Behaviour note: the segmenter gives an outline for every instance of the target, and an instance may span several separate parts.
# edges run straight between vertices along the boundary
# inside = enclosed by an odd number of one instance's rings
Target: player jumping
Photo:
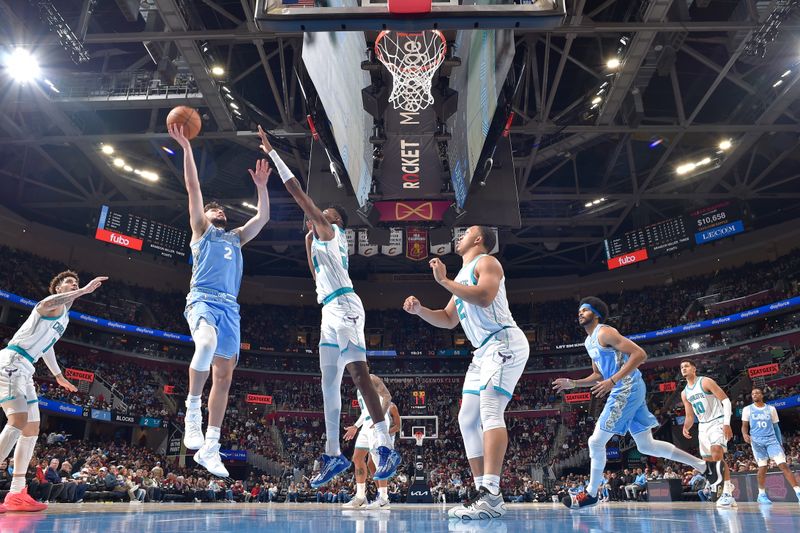
[[[227,219],[223,207],[214,202],[204,205],[197,171],[190,142],[184,135],[182,126],[170,125],[169,135],[178,142],[184,152],[184,177],[189,200],[190,225],[192,230],[191,248],[193,261],[191,283],[184,314],[190,327],[195,348],[189,371],[189,390],[186,401],[186,409],[184,443],[187,449],[198,450],[194,456],[195,461],[217,477],[228,477],[228,472],[220,460],[219,441],[234,369],[238,361],[240,346],[240,318],[237,300],[243,271],[242,246],[257,236],[269,219],[270,211],[267,183],[271,170],[266,160],[257,161],[256,170],[248,170],[256,186],[258,198],[257,214],[240,227],[226,232]],[[202,431],[201,395],[213,365],[212,384],[208,401],[209,420],[206,435]]]
[[[343,373],[346,368],[361,394],[369,414],[375,420],[382,420],[374,424],[375,452],[380,459],[373,479],[386,480],[394,475],[400,463],[400,454],[394,450],[387,423],[383,419],[385,410],[370,378],[366,360],[366,348],[364,331],[365,313],[361,300],[355,292],[348,271],[348,245],[345,232],[346,214],[343,208],[334,205],[322,211],[303,190],[299,182],[270,144],[264,131],[259,127],[262,148],[271,158],[287,190],[304,212],[309,221],[309,231],[305,238],[310,271],[315,281],[318,302],[323,306],[319,349],[321,376],[326,429],[326,452],[322,455],[320,472],[311,480],[311,488],[318,488],[349,468],[352,463],[341,454],[340,444],[341,384]]]

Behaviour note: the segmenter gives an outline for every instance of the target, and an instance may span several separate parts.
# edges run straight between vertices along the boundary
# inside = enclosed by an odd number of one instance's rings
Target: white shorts
[[[530,346],[525,334],[518,328],[509,328],[499,332],[488,342],[474,352],[473,357],[466,374],[462,394],[469,394],[480,395],[480,391],[493,386],[493,390],[511,398],[516,385],[524,371],[529,356]]]
[[[38,398],[33,379],[32,365],[23,359],[21,355],[9,349],[2,349],[0,353],[0,403],[6,415],[27,412],[29,416],[29,421],[38,421]]]
[[[347,364],[358,361],[366,362],[366,349],[364,329],[365,321],[365,312],[360,298],[354,293],[349,293],[338,297],[322,307],[322,316],[320,336],[320,362],[321,366],[337,365],[343,368]],[[335,348],[325,350],[321,348]]]
[[[705,458],[712,456],[711,448],[716,445],[720,446],[727,452],[727,441],[725,438],[723,428],[724,424],[721,418],[705,423],[700,423],[698,435],[700,455]]]
[[[379,458],[375,450],[377,447],[377,438],[374,430],[372,427],[372,420],[366,421],[361,428],[356,439],[355,446],[356,449],[360,449],[369,450],[371,456],[375,465],[379,465]],[[394,445],[395,436],[393,435],[390,437]]]

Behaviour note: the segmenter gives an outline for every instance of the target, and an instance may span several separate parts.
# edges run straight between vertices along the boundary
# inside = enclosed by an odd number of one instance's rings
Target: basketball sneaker
[[[202,431],[202,414],[199,412],[187,412],[184,421],[184,444],[188,450],[199,450],[203,445],[205,441],[205,438]]]
[[[222,463],[219,451],[221,446],[218,443],[211,446],[203,444],[193,457],[196,462],[205,468],[210,473],[218,477],[226,478],[229,477],[229,472]]]
[[[368,508],[366,498],[357,496],[354,496],[350,501],[342,505],[343,508],[348,509],[363,509]]]
[[[760,504],[770,505],[774,502],[771,501],[766,493],[762,493],[764,494],[759,494],[757,498],[757,503]]]
[[[708,487],[711,492],[716,492],[717,488],[723,483],[723,474],[724,470],[723,463],[720,459],[720,461],[706,462],[706,469],[703,475],[709,483]]]
[[[320,471],[310,482],[311,488],[317,488],[327,483],[339,474],[349,469],[352,464],[347,458],[342,455],[334,456],[323,454],[320,459],[321,466]]]
[[[735,500],[730,494],[724,494],[717,500],[716,504],[718,507],[733,508],[739,507],[738,506]]]
[[[483,520],[502,517],[506,512],[506,507],[503,499],[502,494],[494,495],[485,487],[481,487],[478,494],[477,498],[471,501],[467,501],[463,506],[458,506],[452,509],[447,513],[452,518],[459,518],[463,520]]]
[[[584,490],[577,493],[566,496],[562,499],[562,503],[570,509],[575,510],[587,508],[598,504],[599,502],[598,498],[589,494],[589,493]]]
[[[387,480],[394,476],[401,462],[401,457],[398,452],[385,446],[379,446],[377,449],[377,453],[379,457],[379,463],[373,477],[374,480]]]
[[[367,510],[387,510],[391,509],[389,500],[384,498],[379,494],[377,498],[373,502],[369,503],[366,507]]]
[[[20,493],[13,493],[9,492],[5,497],[4,501],[4,505],[7,511],[24,512],[39,512],[48,508],[47,504],[39,502],[34,499],[28,494],[27,487],[24,487]]]

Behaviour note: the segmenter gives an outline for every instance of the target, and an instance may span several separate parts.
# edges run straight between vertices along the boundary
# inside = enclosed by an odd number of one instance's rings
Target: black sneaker
[[[575,495],[569,495],[563,498],[562,502],[564,505],[572,510],[587,508],[595,505],[599,503],[599,499],[596,497],[591,495],[584,490]]]
[[[723,482],[723,461],[718,461],[706,462],[706,469],[703,475],[709,484],[709,488],[712,493],[716,492]]]

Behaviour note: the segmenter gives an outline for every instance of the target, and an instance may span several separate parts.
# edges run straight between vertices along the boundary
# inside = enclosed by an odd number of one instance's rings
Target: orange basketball
[[[184,135],[189,139],[195,138],[199,133],[201,129],[201,119],[199,113],[194,109],[187,106],[177,106],[169,112],[166,122],[168,126],[175,124],[182,126]]]

